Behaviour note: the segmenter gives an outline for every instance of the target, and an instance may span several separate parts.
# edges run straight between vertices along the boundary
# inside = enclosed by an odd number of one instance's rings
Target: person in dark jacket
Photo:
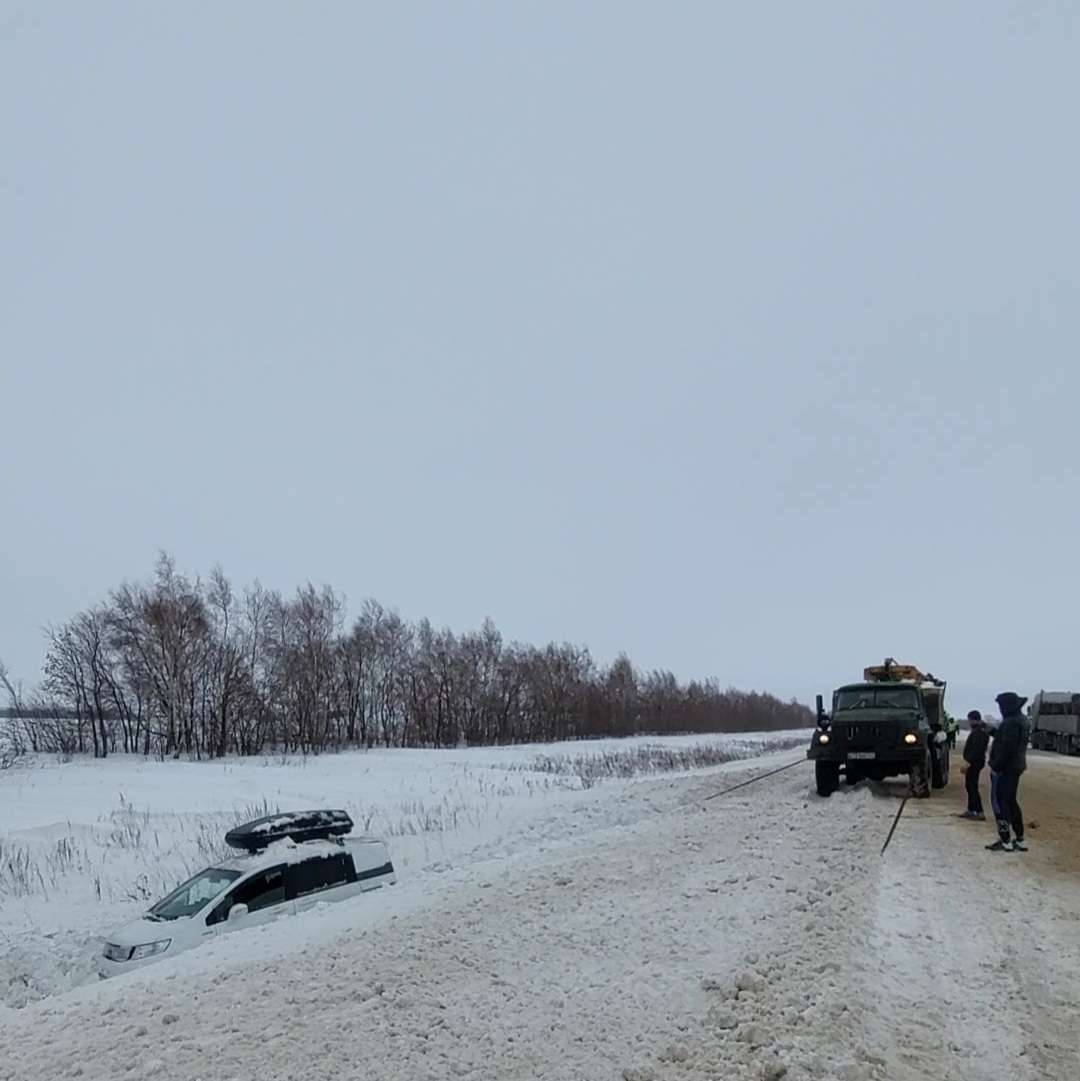
[[[989,764],[993,773],[997,775],[997,796],[1000,809],[997,818],[999,838],[994,844],[986,846],[993,851],[1026,851],[1023,816],[1017,798],[1019,781],[1026,768],[1026,751],[1030,734],[1029,721],[1022,711],[1027,699],[1012,692],[1004,692],[995,699],[1000,708],[1002,720],[990,749]],[[1014,837],[1010,843],[1010,826]]]
[[[982,821],[985,817],[979,786],[980,775],[986,764],[987,751],[990,740],[990,733],[979,710],[971,710],[967,716],[970,726],[970,731],[963,748],[965,783],[968,801],[967,810],[958,817]]]

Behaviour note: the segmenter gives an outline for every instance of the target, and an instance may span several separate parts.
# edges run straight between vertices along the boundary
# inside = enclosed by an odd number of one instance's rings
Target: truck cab
[[[865,668],[863,681],[838,687],[833,693],[831,713],[825,713],[821,696],[817,698],[817,725],[806,757],[814,761],[818,795],[828,797],[839,787],[841,775],[850,786],[866,778],[881,781],[891,777],[908,775],[913,796],[927,798],[931,788],[945,788],[949,774],[949,745],[944,704],[945,683],[908,665],[899,665],[890,658],[882,665]]]

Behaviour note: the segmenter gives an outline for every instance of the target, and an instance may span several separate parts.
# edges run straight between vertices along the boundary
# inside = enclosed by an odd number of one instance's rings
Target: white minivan
[[[220,934],[268,923],[326,902],[341,901],[398,881],[385,841],[371,836],[343,837],[354,825],[344,811],[310,811],[269,816],[237,827],[226,835],[226,843],[247,853],[204,869],[159,901],[142,917],[109,934],[99,964],[99,976],[104,979],[192,949]]]

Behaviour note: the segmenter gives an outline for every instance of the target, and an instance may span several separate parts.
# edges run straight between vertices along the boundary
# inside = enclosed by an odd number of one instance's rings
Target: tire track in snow
[[[751,954],[734,986],[716,980],[716,1004],[695,1024],[696,1041],[683,1063],[657,1072],[659,1081],[747,1078],[762,1081],[1001,1081],[1073,1081],[1080,1056],[1080,1042],[1071,1021],[1080,951],[1066,924],[1078,914],[1076,893],[1056,891],[1025,905],[1032,882],[1004,880],[1023,871],[1015,855],[993,856],[935,805],[917,807],[883,859],[878,853],[896,806],[862,788],[806,803],[805,850],[809,872],[780,931],[781,945],[758,956]],[[1058,950],[1038,942],[1039,928],[1053,927],[1056,913],[1063,936]],[[789,783],[785,790],[794,807],[799,792]]]
[[[1019,987],[1011,967],[982,947],[984,925],[993,914],[983,905],[973,923],[958,922],[955,906],[943,907],[943,898],[952,899],[963,889],[944,853],[940,826],[923,818],[916,846],[901,845],[882,866],[874,901],[872,944],[881,962],[876,981],[866,991],[878,1005],[878,1013],[891,1045],[888,1058],[904,1067],[913,1078],[939,1077],[944,1081],[1000,1081],[1001,1062],[1012,1062],[1011,1081],[1035,1081],[1036,1076],[1020,1057],[1024,1045],[1015,1028],[1002,1023],[1001,1003],[1016,1001]]]
[[[983,846],[994,838],[993,831],[960,823],[930,806],[918,816],[916,833],[897,852],[879,896],[879,912],[886,927],[906,913],[910,932],[894,961],[897,969],[911,969],[901,989],[913,1002],[926,1001],[937,1005],[928,1028],[949,1051],[936,1067],[943,1078],[958,1081],[999,1081],[1006,1063],[1009,1077],[1021,1081],[1073,1081],[1080,1061],[1080,1040],[1072,1017],[1076,1007],[1076,974],[1080,967],[1080,946],[1074,933],[1080,914],[1080,899],[1074,879],[1050,873],[1022,853],[988,853]]]
[[[879,804],[867,790],[839,793],[827,802],[811,795],[804,776],[784,780],[769,797],[787,804],[789,816],[801,817],[798,845],[787,856],[787,904],[778,917],[769,942],[745,955],[735,981],[713,980],[714,1002],[697,1024],[694,1049],[684,1062],[657,1074],[661,1081],[750,1078],[759,1081],[831,1079],[838,1081],[881,1081],[888,1077],[885,1060],[867,1040],[866,1007],[855,988],[871,960],[856,947],[867,940],[867,903],[874,885],[873,845],[879,834],[867,831],[867,818]],[[887,816],[880,810],[876,815],[887,826]]]

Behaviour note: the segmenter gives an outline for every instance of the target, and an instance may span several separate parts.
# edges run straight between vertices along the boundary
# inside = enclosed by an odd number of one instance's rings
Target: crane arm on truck
[[[930,684],[940,687],[945,685],[944,681],[938,679],[929,673],[924,673],[915,666],[899,664],[892,658],[886,658],[882,665],[867,666],[864,670],[864,680],[868,682],[885,682],[908,681],[920,684]]]

